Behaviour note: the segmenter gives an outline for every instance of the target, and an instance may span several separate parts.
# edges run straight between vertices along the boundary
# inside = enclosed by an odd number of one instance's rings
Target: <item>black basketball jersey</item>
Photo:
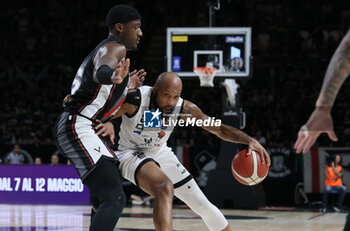
[[[109,85],[97,83],[93,80],[93,73],[94,69],[93,60],[99,48],[108,43],[119,43],[118,39],[112,35],[109,35],[109,37],[101,42],[85,59],[79,68],[73,81],[70,94],[65,99],[63,103],[65,110],[74,113],[78,113],[94,120],[98,119],[104,122],[114,115],[124,101],[128,90],[129,82],[129,76],[125,77],[121,84],[113,84]]]

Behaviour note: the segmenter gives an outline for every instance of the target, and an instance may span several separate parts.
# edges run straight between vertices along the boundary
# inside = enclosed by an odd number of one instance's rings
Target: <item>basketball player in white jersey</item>
[[[162,73],[158,78],[154,87],[143,86],[129,93],[125,102],[115,116],[119,117],[120,126],[115,126],[110,122],[100,124],[95,128],[100,129],[97,134],[105,136],[109,135],[111,141],[115,146],[115,153],[120,161],[120,169],[123,177],[137,185],[146,192],[155,198],[153,217],[156,230],[168,231],[172,230],[172,202],[174,194],[185,203],[196,213],[201,216],[209,230],[231,230],[229,224],[219,209],[209,202],[185,167],[181,164],[167,144],[168,139],[173,130],[174,126],[168,126],[171,120],[192,118],[196,121],[209,119],[208,115],[204,114],[195,104],[181,98],[182,84],[181,79],[174,73]],[[240,143],[248,145],[249,153],[253,150],[257,151],[265,164],[270,165],[270,158],[265,149],[254,139],[236,128],[222,124],[218,126],[211,124],[201,127],[206,130],[229,142]],[[155,110],[152,114],[155,118],[161,114],[166,117],[166,123],[150,129],[143,126],[147,110]],[[180,112],[182,117],[177,117]],[[113,139],[115,134],[117,138]]]

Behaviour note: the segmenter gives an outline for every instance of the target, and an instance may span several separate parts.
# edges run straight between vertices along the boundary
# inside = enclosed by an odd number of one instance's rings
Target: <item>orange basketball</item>
[[[265,163],[264,166],[261,162],[260,156],[257,152],[253,151],[252,152],[249,156],[246,155],[247,151],[247,149],[245,149],[236,154],[232,161],[231,165],[231,169],[234,177],[242,184],[252,186],[250,185],[255,185],[263,181],[267,175],[269,169]]]

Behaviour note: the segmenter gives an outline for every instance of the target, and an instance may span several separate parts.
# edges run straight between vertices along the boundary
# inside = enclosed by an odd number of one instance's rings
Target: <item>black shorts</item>
[[[118,159],[114,153],[99,136],[97,136],[93,127],[93,123],[89,120],[81,116],[72,114],[68,112],[63,112],[60,116],[57,121],[55,129],[57,146],[62,155],[69,159],[72,164],[76,169],[83,182],[89,173],[94,170],[99,159],[103,156],[110,158],[117,163]]]

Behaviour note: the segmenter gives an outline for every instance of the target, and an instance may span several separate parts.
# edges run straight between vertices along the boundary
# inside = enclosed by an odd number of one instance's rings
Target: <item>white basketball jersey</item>
[[[119,137],[118,146],[119,144],[118,150],[132,149],[143,150],[147,150],[158,149],[162,147],[167,145],[167,141],[173,130],[175,126],[165,126],[172,123],[167,122],[163,123],[164,121],[160,115],[160,126],[156,127],[144,127],[144,114],[150,113],[150,105],[152,90],[154,88],[147,86],[143,86],[139,88],[141,95],[141,101],[140,106],[137,112],[134,116],[130,117],[126,115],[122,115],[122,121],[120,127]],[[172,112],[167,115],[167,120],[176,121],[182,109],[183,103],[183,99],[180,97],[177,103]]]

